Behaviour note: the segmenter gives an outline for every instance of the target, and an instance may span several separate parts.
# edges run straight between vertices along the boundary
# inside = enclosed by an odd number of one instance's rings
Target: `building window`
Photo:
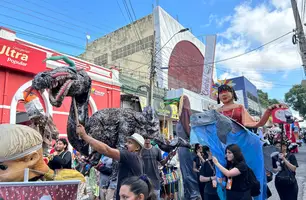
[[[153,46],[153,35],[152,35],[143,39],[127,45],[125,46],[112,51],[112,57],[111,55],[112,61],[131,55],[135,53],[151,47]]]
[[[104,65],[108,63],[108,54],[104,54],[100,56],[99,56],[95,58],[94,57],[94,62],[95,64],[100,66]]]
[[[247,92],[247,97],[251,99],[256,102],[258,102],[258,98],[253,95],[249,92]]]

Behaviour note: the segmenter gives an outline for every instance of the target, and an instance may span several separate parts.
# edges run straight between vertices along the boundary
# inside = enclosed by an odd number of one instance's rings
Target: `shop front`
[[[177,89],[168,91],[167,92],[165,100],[168,102],[169,101],[178,102],[180,97],[184,95],[186,95],[189,99],[192,113],[196,113],[218,108],[220,105],[217,104],[217,101],[206,96],[204,96],[186,89],[180,88],[181,89]]]
[[[63,55],[52,50],[17,38],[14,31],[3,28],[0,27],[0,123],[9,123],[13,124],[18,123],[23,124],[27,124],[28,119],[25,110],[23,99],[23,94],[32,84],[32,80],[37,73],[55,68],[61,66],[67,65],[61,61],[51,61],[43,62],[47,57],[59,55]],[[118,78],[118,71],[115,69],[107,69],[87,62],[71,56],[66,56],[75,62],[76,67],[85,69],[86,71],[92,79],[92,89],[89,104],[89,115],[103,108],[120,108],[120,84]],[[66,98],[60,108],[52,107],[49,101],[49,96],[47,91],[41,94],[37,93],[37,94],[46,114],[51,115],[60,133],[61,134],[66,135],[66,126],[68,118],[71,101],[71,98]]]

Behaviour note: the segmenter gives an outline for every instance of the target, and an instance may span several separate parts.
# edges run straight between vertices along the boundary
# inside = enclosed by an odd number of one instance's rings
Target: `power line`
[[[20,33],[26,35],[37,38],[44,40],[46,40],[57,43],[72,47],[76,48],[80,48],[82,49],[84,48],[71,43],[69,43],[65,41],[43,35],[32,32],[32,33],[27,30],[16,27],[19,29],[21,29]],[[169,75],[163,71],[159,69],[157,70],[159,70],[163,73],[167,75]],[[290,86],[288,85],[278,84],[276,85],[285,86]],[[133,60],[126,59],[129,61],[134,62]],[[132,70],[129,72],[134,72],[137,70]],[[227,72],[229,71],[221,69],[219,69]],[[251,79],[255,81],[259,81],[261,80],[257,80]],[[21,30],[25,30],[27,32],[25,32]],[[117,65],[111,64],[109,65],[113,65],[115,66]],[[13,25],[8,25],[11,26]],[[4,22],[3,24],[5,24]],[[268,83],[267,81],[266,83]]]
[[[128,18],[130,19],[131,23],[136,35],[136,38],[137,36],[140,41],[141,39],[141,38],[138,33],[136,25],[137,26],[136,22],[134,26],[132,25],[134,24],[132,24],[134,20],[133,19],[132,14],[131,14],[127,4],[126,0],[122,0],[124,6],[127,13]],[[135,19],[136,21],[136,16],[134,11],[133,8],[132,4],[130,4],[131,7],[134,13]],[[133,71],[135,71],[141,68],[142,67],[144,66],[139,66],[141,67],[135,68],[137,69]],[[146,54],[146,53],[143,49],[142,51],[145,56]],[[148,66],[150,64],[149,62]]]
[[[121,8],[120,4],[118,0],[116,0],[118,6],[122,15],[126,21],[128,23],[129,23],[127,18],[125,16],[122,9]]]
[[[22,14],[30,16],[34,18],[39,19],[43,21],[51,23],[62,27],[67,28],[71,30],[76,30],[74,31],[80,32],[80,31],[71,26],[61,25],[63,24],[56,23],[56,21],[49,20],[41,18],[37,16],[24,12],[18,10],[2,5],[0,6],[3,7],[7,9],[15,11],[15,12],[22,13]],[[51,18],[53,17],[45,15],[42,13],[40,13],[30,9],[24,8],[26,7],[19,6],[15,4],[13,4],[9,2],[3,1],[4,2],[8,3],[20,8],[30,10],[28,11],[34,12],[40,14],[49,18]],[[54,19],[58,20],[57,18],[52,18]],[[85,34],[87,33],[83,32],[81,32]],[[83,27],[82,30],[84,30]]]
[[[0,15],[6,17],[6,18],[15,19],[15,20],[23,22],[29,24],[42,28],[44,28],[44,29],[52,31],[63,34],[64,35],[65,35],[79,39],[84,41],[86,39],[84,38],[73,35],[63,32],[59,31],[55,29],[50,28],[43,26],[42,26],[38,24],[32,23],[31,22],[20,19],[10,16],[0,13]]]
[[[186,65],[170,66],[173,67],[190,67],[203,66],[208,65],[215,64],[223,62],[230,60],[246,55],[262,48],[282,38],[288,35],[294,31],[291,31],[278,37],[266,43],[255,48],[238,55],[223,59],[218,60],[213,62],[207,63],[196,65]],[[134,70],[137,70],[145,66],[146,65],[143,65],[139,67]],[[148,65],[151,63],[146,64]]]
[[[278,37],[266,43],[255,48],[238,55],[230,57],[223,59],[218,60],[213,62],[203,64],[206,65],[215,64],[223,62],[237,58],[243,56],[260,49],[263,47],[268,45],[288,35],[294,32],[292,31],[289,32]],[[182,66],[185,67],[187,66]]]
[[[23,0],[37,6],[45,9],[58,14],[63,16],[73,21],[76,21],[75,19],[65,14],[49,8],[38,4],[32,2],[28,0]],[[94,24],[90,24],[88,21],[76,20],[79,22],[81,22],[87,25],[89,24],[93,27],[97,28],[98,29],[111,30],[114,28],[107,26],[109,25],[104,25],[100,23],[100,24],[104,26],[105,27],[101,27]]]

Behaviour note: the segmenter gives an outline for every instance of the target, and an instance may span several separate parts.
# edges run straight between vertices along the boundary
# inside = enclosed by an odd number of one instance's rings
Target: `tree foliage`
[[[262,91],[263,90],[259,90],[257,91],[258,93],[259,99],[261,106],[265,107],[266,108],[271,105],[275,104],[279,104],[279,101],[275,99],[269,99],[269,97],[267,93]]]
[[[285,95],[285,102],[289,105],[295,110],[299,112],[301,116],[305,117],[306,115],[306,88],[301,85],[294,85]]]

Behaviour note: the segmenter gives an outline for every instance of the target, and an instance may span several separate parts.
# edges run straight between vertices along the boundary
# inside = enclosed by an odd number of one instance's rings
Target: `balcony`
[[[138,87],[142,85],[146,85],[149,86],[149,83],[142,81],[136,79],[121,73],[119,75],[120,84],[121,82],[122,86],[121,88],[123,93],[124,92],[130,94],[138,94],[143,96],[147,96],[147,92],[145,88],[138,90],[137,89]],[[161,88],[155,87],[154,88],[154,98],[156,98],[163,99],[166,95],[166,90]]]

